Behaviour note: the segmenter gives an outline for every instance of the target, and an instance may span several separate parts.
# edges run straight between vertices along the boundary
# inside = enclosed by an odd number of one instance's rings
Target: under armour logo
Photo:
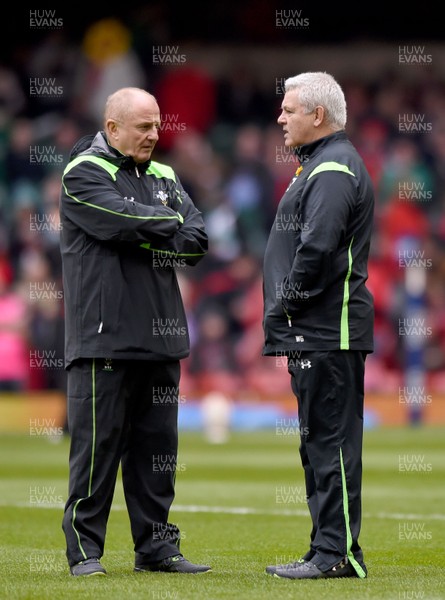
[[[109,372],[113,371],[112,359],[106,358],[104,360],[104,364],[103,371],[105,371]]]
[[[338,565],[334,566],[331,570],[335,572],[335,571],[340,570],[345,568],[348,563],[348,561],[347,559],[343,559]]]
[[[312,365],[310,360],[306,359],[300,361],[300,365],[301,369],[311,368]]]

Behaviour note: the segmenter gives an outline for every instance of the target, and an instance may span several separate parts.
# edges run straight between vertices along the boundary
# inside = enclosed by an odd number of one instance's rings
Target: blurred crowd
[[[210,241],[209,254],[195,267],[177,269],[189,319],[192,351],[182,368],[183,393],[200,395],[217,389],[233,397],[258,395],[261,399],[290,393],[285,359],[262,357],[262,256],[278,202],[297,166],[295,156],[284,146],[282,132],[276,121],[283,95],[273,85],[267,90],[252,70],[243,67],[243,61],[227,65],[226,74],[216,77],[198,65],[182,59],[180,49],[158,46],[159,62],[154,64],[151,49],[147,59],[122,22],[105,18],[88,27],[80,44],[73,44],[60,30],[48,31],[31,51],[18,53],[0,65],[0,390],[64,389],[63,346],[63,295],[59,241],[60,228],[58,210],[60,178],[72,147],[80,136],[101,129],[103,105],[108,94],[124,85],[142,86],[156,95],[162,112],[160,139],[153,159],[170,164],[204,216]],[[406,383],[405,374],[410,357],[410,334],[421,337],[419,362],[429,389],[445,392],[445,83],[432,69],[422,65],[408,81],[398,69],[388,70],[378,80],[340,79],[348,104],[347,132],[361,154],[372,177],[376,193],[375,226],[369,268],[369,287],[375,298],[375,352],[369,357],[366,381],[368,391],[396,392]],[[413,292],[413,280],[423,317],[409,320],[407,303]],[[178,64],[158,64],[166,54]]]

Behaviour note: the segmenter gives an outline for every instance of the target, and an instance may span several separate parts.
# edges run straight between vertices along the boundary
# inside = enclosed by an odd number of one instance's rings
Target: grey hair
[[[285,92],[295,90],[299,90],[299,100],[304,108],[306,113],[310,113],[318,106],[322,106],[325,110],[326,119],[327,123],[337,130],[341,130],[345,128],[347,117],[347,111],[345,97],[342,89],[334,77],[325,72],[307,72],[285,79]]]
[[[110,119],[124,120],[132,114],[133,110],[133,105],[132,100],[139,96],[144,97],[144,96],[152,98],[157,104],[157,101],[154,95],[141,88],[135,87],[126,87],[120,89],[109,95],[106,101],[104,113],[104,124],[106,125],[107,120]]]

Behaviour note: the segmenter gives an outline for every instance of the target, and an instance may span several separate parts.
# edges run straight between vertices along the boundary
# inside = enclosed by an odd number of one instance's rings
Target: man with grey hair
[[[278,124],[283,126],[285,145],[294,149],[299,165],[277,209],[264,257],[264,355],[287,357],[292,390],[297,399],[300,435],[300,453],[312,526],[309,550],[293,563],[266,567],[266,572],[276,577],[295,579],[312,579],[342,577],[367,577],[367,571],[358,539],[361,526],[361,501],[365,355],[373,351],[374,304],[372,296],[366,287],[368,257],[373,226],[374,196],[371,180],[362,160],[345,133],[347,113],[344,92],[332,76],[323,72],[308,72],[287,79]]]

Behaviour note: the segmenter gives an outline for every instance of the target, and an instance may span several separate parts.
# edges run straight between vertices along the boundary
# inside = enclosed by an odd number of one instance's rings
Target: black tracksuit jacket
[[[373,351],[374,308],[372,295],[366,287],[368,258],[373,227],[374,197],[372,183],[362,160],[343,130],[296,149],[300,166],[280,202],[270,234],[264,257],[264,317],[263,324],[265,335],[264,356],[303,351],[348,350]]]
[[[202,216],[184,189],[171,167],[152,161],[137,165],[131,157],[125,156],[108,145],[102,131],[93,136],[87,136],[78,142],[63,173],[60,202],[61,230],[61,247],[65,311],[65,363],[67,367],[76,359],[98,357],[151,360],[175,360],[188,356],[190,350],[187,321],[176,273],[176,267],[196,264],[207,253],[208,241]]]

